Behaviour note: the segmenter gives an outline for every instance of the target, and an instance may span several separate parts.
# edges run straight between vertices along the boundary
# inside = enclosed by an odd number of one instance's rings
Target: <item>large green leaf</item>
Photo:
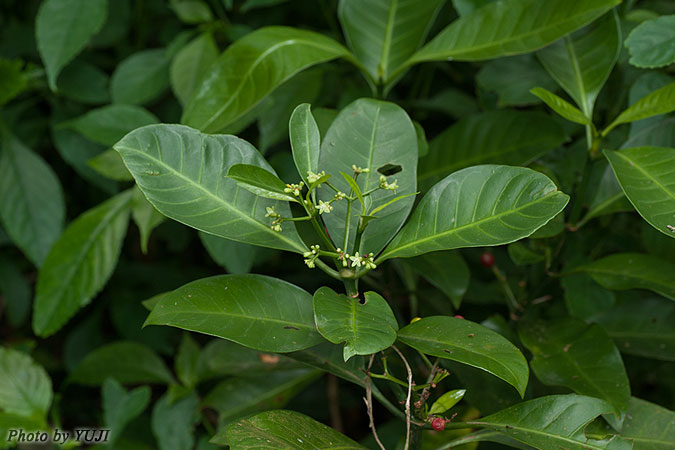
[[[289,123],[289,136],[292,149],[293,160],[299,173],[306,185],[310,185],[308,178],[308,172],[312,172],[316,174],[318,170],[320,147],[320,135],[318,125],[312,114],[310,105],[305,103],[296,107],[291,116]]]
[[[409,257],[432,251],[469,247],[502,245],[529,236],[556,216],[567,204],[569,197],[558,190],[553,182],[543,174],[525,168],[493,165],[485,165],[467,168],[454,173],[438,183],[426,194],[416,208],[407,224],[385,249],[379,261],[395,257]]]
[[[64,126],[73,129],[90,140],[104,145],[109,147],[113,145],[128,133],[140,127],[160,122],[156,116],[139,106],[114,104],[91,110],[81,116],[64,123]]]
[[[565,133],[557,121],[542,113],[511,110],[497,110],[468,116],[451,126],[431,141],[428,155],[420,159],[418,171],[418,181],[421,187],[428,188],[453,172],[473,165],[490,164],[526,165],[540,155],[563,144],[565,140]]]
[[[41,266],[53,244],[61,233],[65,216],[65,208],[62,190],[58,178],[48,165],[7,130],[0,129],[0,139],[0,220],[7,233],[17,245],[36,266]]]
[[[212,35],[208,33],[203,33],[186,45],[177,53],[172,62],[170,68],[170,78],[172,90],[182,105],[187,105],[196,89],[199,87],[201,79],[217,58],[219,50]]]
[[[94,386],[103,384],[108,378],[112,378],[123,384],[154,383],[162,383],[171,384],[175,383],[173,376],[162,360],[153,350],[142,344],[130,341],[118,341],[98,348],[88,354],[75,368],[70,374],[69,381],[85,385]]]
[[[621,124],[627,123],[675,111],[675,82],[674,82],[647,95],[636,102],[622,113],[602,132],[602,136],[606,136],[612,129]]]
[[[540,321],[523,323],[519,328],[520,340],[534,354],[530,364],[535,374],[544,384],[556,386],[565,386],[580,394],[601,398],[605,400],[613,406],[617,415],[626,411],[630,397],[630,389],[628,377],[618,350],[606,332],[598,325],[589,325],[579,319],[568,318],[550,322]]]
[[[551,75],[576,102],[587,117],[592,118],[595,101],[600,91],[604,85],[618,58],[621,48],[621,32],[617,13],[612,11],[604,17],[585,28],[556,42],[536,54],[546,69]]]
[[[238,186],[236,181],[225,177],[229,169],[234,164],[253,164],[272,172],[274,171],[251,145],[237,137],[225,135],[207,135],[185,126],[177,125],[156,125],[139,128],[126,136],[113,147],[120,153],[138,185],[152,204],[164,215],[202,231],[237,241],[303,253],[305,247],[296,231],[293,223],[284,223],[282,232],[276,232],[270,228],[271,220],[265,217],[267,207],[274,207],[278,213],[286,217],[292,216],[286,202],[262,199]]]
[[[115,268],[127,228],[133,191],[126,191],[84,213],[71,223],[51,249],[39,273],[36,289],[33,322],[33,329],[36,334],[43,337],[51,335],[61,328],[80,308],[88,304],[91,300],[104,286]]]
[[[287,282],[273,278],[259,275],[223,275],[194,281],[161,297],[146,320],[145,325],[168,325],[224,338],[261,351],[288,352],[304,349],[320,343],[322,339],[316,330],[312,308],[312,296],[305,291]]]
[[[615,151],[605,150],[604,153],[609,161],[622,189],[635,208],[646,221],[656,229],[675,239],[675,148],[649,147],[641,147]]]
[[[609,442],[605,441],[594,441],[586,438],[584,434],[584,427],[601,414],[607,414],[612,412],[612,406],[603,400],[574,394],[568,395],[557,395],[542,397],[521,403],[484,418],[468,422],[473,425],[496,430],[521,442],[542,450],[559,450],[563,448],[567,450],[631,450],[630,442],[616,438]]]
[[[52,388],[51,381],[46,371],[39,365],[35,363],[31,357],[19,351],[10,349],[0,346],[0,410],[7,413],[39,420],[44,420],[52,400]]]
[[[358,176],[357,183],[363,193],[379,186],[381,173],[377,170],[388,165],[399,166],[401,170],[388,178],[389,182],[396,179],[399,187],[396,192],[382,189],[373,192],[366,200],[366,207],[370,210],[401,195],[410,194],[416,192],[416,176],[418,153],[416,132],[412,122],[404,110],[395,104],[371,99],[359,99],[342,110],[331,126],[322,142],[318,169],[332,175],[331,183],[338,189],[346,193],[351,191],[349,183],[340,175],[340,171],[352,175],[352,165],[371,170]],[[377,218],[363,233],[360,248],[352,250],[345,245],[346,237],[355,236],[359,215],[363,213],[360,202],[354,202],[351,209],[350,226],[347,233],[344,227],[348,209],[347,200],[342,200],[334,203],[334,211],[322,216],[336,245],[349,252],[378,253],[399,229],[412,208],[414,197],[410,196],[393,204],[377,214]],[[323,187],[319,192],[319,198],[327,202],[335,193]]]
[[[529,372],[526,360],[517,348],[505,338],[488,328],[467,320],[446,316],[434,316],[424,318],[401,329],[398,334],[399,340],[412,347],[426,354],[459,362],[479,368],[500,378],[515,387],[523,397],[528,382]]]
[[[227,429],[227,439],[232,450],[246,450],[255,448],[261,450],[275,450],[279,449],[296,450],[328,450],[332,449],[347,450],[365,450],[365,448],[331,428],[316,421],[307,416],[293,411],[277,410],[264,412],[229,425]]]
[[[407,60],[422,44],[444,0],[429,0],[422,2],[415,0],[341,0],[338,9],[339,18],[349,46],[373,80],[381,84],[388,82],[393,71]]]
[[[102,399],[103,415],[105,426],[111,430],[108,444],[113,445],[122,433],[125,426],[132,420],[142,413],[149,404],[151,395],[151,389],[147,386],[142,386],[128,392],[122,387],[120,383],[113,378],[107,378],[102,386]]]
[[[675,264],[651,255],[632,253],[618,253],[600,259],[580,267],[576,270],[584,271],[590,274],[596,282],[609,289],[617,290],[636,289],[647,289],[669,298],[675,301]]]
[[[107,16],[108,4],[107,0],[45,0],[40,6],[36,20],[36,35],[37,45],[47,73],[47,78],[50,88],[55,91],[57,78],[62,68],[69,62],[86,46],[89,41],[103,26]]]
[[[365,292],[365,302],[361,303],[359,299],[338,294],[328,287],[322,287],[314,293],[313,299],[315,320],[317,329],[322,336],[331,342],[337,344],[345,342],[343,353],[345,362],[355,355],[369,355],[386,349],[395,342],[398,329],[398,324],[394,315],[386,300],[374,292]]]
[[[169,72],[170,58],[166,49],[149,49],[135,53],[122,61],[117,67],[111,78],[111,93],[113,102],[118,103],[140,105],[148,103],[158,97],[168,88],[170,83]]]
[[[605,311],[595,313],[588,319],[601,325],[614,340],[619,350],[623,353],[667,361],[675,361],[675,329],[673,325],[675,321],[675,303],[669,301],[660,297],[639,297],[633,295],[620,301],[617,305]]]
[[[194,94],[183,115],[182,122],[206,132],[218,132],[249,111],[261,100],[274,89],[296,73],[310,66],[348,55],[348,51],[334,40],[313,32],[287,27],[265,27],[248,34],[228,47],[205,75],[199,88]]]
[[[630,401],[628,411],[620,435],[621,437],[626,438],[632,441],[634,450],[671,450],[675,441],[675,412],[649,402],[633,397]]]
[[[459,308],[463,297],[467,290],[469,285],[470,273],[468,266],[458,251],[446,251],[440,252],[427,253],[416,257],[405,260],[404,263],[439,289],[451,300],[452,304],[455,309]]]
[[[663,16],[643,22],[632,30],[625,42],[631,56],[630,63],[635,66],[643,68],[653,68],[666,66],[675,62],[675,15]]]
[[[550,0],[543,2],[539,0],[502,0],[485,6],[463,16],[448,26],[411,58],[408,64],[425,61],[448,60],[473,61],[531,52],[545,46],[571,32],[591,22],[619,3],[621,0],[589,0],[571,3],[567,0]]]

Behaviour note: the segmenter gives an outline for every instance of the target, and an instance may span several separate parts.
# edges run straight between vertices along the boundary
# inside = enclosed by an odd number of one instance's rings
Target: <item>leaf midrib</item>
[[[164,314],[169,315],[189,314],[190,315],[222,316],[250,320],[254,320],[258,322],[267,322],[288,325],[293,325],[311,331],[315,331],[314,326],[310,326],[304,323],[266,317],[256,316],[252,316],[241,314],[226,313],[217,311],[187,311],[183,310],[177,311],[173,311],[169,310],[158,313],[160,316]],[[155,323],[149,320],[154,316],[151,314],[146,321],[145,325],[156,324],[160,325],[164,323]]]

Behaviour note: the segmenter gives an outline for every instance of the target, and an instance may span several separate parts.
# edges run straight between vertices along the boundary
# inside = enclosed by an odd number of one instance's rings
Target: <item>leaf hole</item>
[[[384,165],[377,169],[377,171],[381,174],[386,176],[390,176],[398,173],[402,171],[402,166],[389,163]]]

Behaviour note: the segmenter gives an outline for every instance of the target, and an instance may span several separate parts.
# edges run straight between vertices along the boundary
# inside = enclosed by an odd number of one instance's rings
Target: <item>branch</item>
[[[392,345],[392,347],[402,360],[406,368],[408,376],[408,390],[406,402],[405,406],[406,416],[406,442],[404,450],[409,450],[410,439],[411,431],[411,400],[413,383],[413,379],[412,372],[410,366],[408,362],[400,350],[398,350],[396,346]]]
[[[368,367],[366,372],[368,375],[366,378],[365,386],[366,390],[366,398],[364,398],[367,407],[367,411],[369,418],[369,425],[373,433],[375,439],[378,445],[382,450],[386,450],[386,449],[381,442],[377,433],[375,426],[373,414],[372,391],[370,384],[371,380],[369,374],[374,360],[375,354],[372,354],[369,361]]]

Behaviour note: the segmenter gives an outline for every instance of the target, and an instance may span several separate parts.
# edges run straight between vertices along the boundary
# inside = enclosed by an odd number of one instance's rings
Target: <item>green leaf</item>
[[[286,188],[286,184],[271,172],[260,167],[246,164],[233,164],[228,171],[227,176],[237,181],[239,186],[257,195],[258,196],[278,200],[294,202],[298,202],[298,199],[293,195],[284,191]]]
[[[146,125],[158,123],[159,119],[142,107],[131,105],[110,105],[94,109],[79,117],[71,120],[63,124],[63,125],[76,131],[90,140],[104,145],[109,147],[113,145],[128,133],[138,128]]]
[[[102,397],[103,417],[105,426],[111,430],[108,440],[108,445],[113,446],[120,436],[126,425],[143,412],[150,402],[151,391],[148,386],[142,386],[130,391],[126,391],[119,382],[112,378],[107,378],[102,385]]]
[[[226,426],[232,422],[246,416],[267,410],[282,408],[295,396],[318,377],[322,373],[316,370],[307,368],[287,371],[279,371],[262,375],[239,378],[232,377],[221,382],[212,389],[204,398],[201,406],[215,409],[219,414],[218,420],[219,430],[210,442],[223,445],[227,445]]]
[[[565,134],[560,124],[550,117],[541,113],[510,110],[501,110],[470,115],[462,119],[444,131],[431,141],[428,155],[420,160],[418,172],[418,183],[426,189],[453,172],[473,165],[486,164],[526,165],[542,154],[562,145],[565,141]]]
[[[150,102],[158,97],[169,87],[170,81],[169,73],[170,59],[166,49],[150,49],[135,53],[123,60],[116,68],[111,78],[111,92],[113,103],[136,105],[142,105]]]
[[[439,289],[450,299],[454,308],[459,309],[462,299],[469,286],[470,272],[466,263],[459,252],[455,251],[445,251],[443,252],[433,252],[405,260],[404,263]]]
[[[582,266],[576,270],[583,271],[591,275],[596,282],[608,289],[616,290],[639,289],[648,289],[675,301],[675,279],[673,275],[675,271],[675,264],[651,255],[632,253],[618,253],[603,258]]]
[[[213,15],[208,5],[203,0],[171,0],[170,5],[180,20],[185,23],[192,24],[196,24],[213,21]]]
[[[600,398],[611,404],[617,414],[625,412],[630,398],[630,387],[628,377],[618,350],[606,332],[598,325],[589,325],[579,319],[567,318],[549,322],[539,321],[523,323],[519,328],[519,333],[522,343],[534,354],[530,364],[537,378],[547,385],[568,387],[579,394]]]
[[[199,236],[204,246],[211,257],[218,264],[226,269],[228,273],[235,274],[242,274],[249,273],[262,249],[252,245],[238,242],[201,232],[199,232]]]
[[[620,2],[620,0],[592,0],[571,4],[566,0],[551,0],[544,2],[537,0],[502,0],[488,5],[458,19],[443,30],[408,61],[408,65],[425,61],[451,60],[466,61],[482,60],[530,52],[541,48],[596,19]]]
[[[470,247],[500,245],[516,241],[532,234],[556,216],[567,204],[569,197],[558,190],[553,182],[544,175],[526,168],[491,165],[470,167],[454,173],[438,183],[427,193],[417,206],[406,226],[401,230],[387,247],[378,260],[380,262],[393,257],[409,257],[433,251]]]
[[[467,15],[471,13],[477,9],[481,8],[490,3],[497,0],[452,0],[452,4],[456,11],[459,16]]]
[[[291,217],[290,210],[287,204],[279,201],[260,201],[256,195],[240,188],[235,180],[225,177],[231,165],[242,163],[256,165],[273,173],[273,170],[249,143],[233,136],[203,134],[186,126],[176,125],[154,125],[135,130],[115,145],[145,196],[162,214],[199,230],[237,241],[302,253],[307,249],[296,231],[293,223],[284,223],[282,232],[274,232],[270,226],[271,220],[265,217],[267,206],[272,207],[284,217]]]
[[[538,85],[549,90],[555,90],[557,86],[555,82],[544,69],[536,58],[532,54],[522,55],[502,58],[487,62],[477,74],[476,81],[483,90],[496,93],[498,98],[497,103],[498,107],[511,106],[525,106],[538,103],[537,99],[530,94],[530,90]]]
[[[366,207],[365,204],[365,200],[362,192],[358,184],[353,177],[340,170],[340,173],[347,184],[349,188],[348,191],[353,193],[359,201],[362,207],[362,211],[364,211]]]
[[[421,124],[417,121],[413,121],[413,125],[414,125],[417,136],[418,151],[418,155],[420,158],[426,156],[429,151],[429,146],[425,131]]]
[[[40,6],[36,19],[36,37],[38,49],[45,66],[48,82],[52,91],[56,91],[56,80],[63,67],[75,57],[87,44],[90,40],[103,26],[107,16],[108,0],[45,0]]]
[[[659,71],[646,71],[646,73],[640,75],[630,87],[628,98],[628,105],[632,105],[638,101],[643,97],[675,81],[675,77]],[[626,148],[643,146],[646,144],[641,144],[633,145],[634,138],[640,139],[641,132],[669,119],[667,116],[656,116],[646,119],[632,122],[629,129],[629,139],[622,144],[622,148]],[[653,145],[660,145],[666,147],[671,147],[675,145],[663,144],[650,144]]]
[[[437,399],[433,404],[429,411],[429,415],[437,414],[441,414],[449,410],[461,400],[466,392],[463,388],[459,390],[454,390],[447,392]]]
[[[593,322],[600,324],[614,340],[619,350],[623,353],[667,361],[675,361],[675,330],[672,325],[675,321],[675,303],[659,297],[652,297],[642,298],[632,296],[624,299],[610,309],[596,313],[587,318]]]
[[[232,450],[243,450],[255,448],[262,450],[286,449],[291,450],[328,450],[332,449],[349,450],[365,450],[365,448],[331,428],[297,412],[284,410],[277,410],[264,412],[229,425],[227,429],[227,439]]]
[[[81,103],[90,104],[100,104],[109,103],[110,99],[109,90],[108,86],[109,82],[108,75],[96,66],[80,60],[75,60],[64,68],[58,78],[57,85],[58,91],[66,97]]]
[[[52,384],[47,372],[29,356],[19,351],[0,346],[0,409],[6,413],[34,419],[44,422],[52,400]]]
[[[0,58],[0,105],[4,105],[28,88],[28,78],[26,73],[24,70],[24,62],[21,60],[11,60],[3,58]]]
[[[299,173],[306,185],[310,185],[308,178],[308,172],[318,173],[318,169],[320,146],[320,138],[319,129],[311,111],[311,105],[305,103],[297,106],[291,116],[289,123],[289,136],[292,149],[293,159]]]
[[[577,108],[565,100],[551,92],[539,87],[536,87],[530,91],[531,93],[539,98],[548,106],[558,114],[569,121],[585,125],[591,125],[592,123],[590,118],[589,118]]]
[[[621,48],[621,31],[618,16],[615,11],[611,11],[602,18],[585,28],[556,42],[536,54],[548,72],[575,101],[587,119],[592,119],[596,99],[618,59]]]
[[[674,82],[649,94],[638,101],[620,114],[609,126],[602,131],[602,136],[605,136],[618,125],[635,121],[658,115],[666,114],[675,111],[675,82]]]
[[[148,241],[153,230],[165,220],[165,217],[156,210],[153,205],[149,203],[140,190],[136,187],[134,191],[131,214],[134,221],[138,228],[140,233],[141,249],[144,255],[148,253]]]
[[[381,85],[390,82],[392,72],[412,56],[424,41],[428,32],[442,5],[443,0],[429,0],[422,2],[414,0],[341,0],[338,9],[339,18],[347,41],[354,54],[374,81]]]
[[[675,238],[675,148],[649,147],[642,147],[613,151],[605,150],[604,153],[610,163],[623,191],[635,208],[646,221],[656,229],[672,238]]]
[[[498,431],[519,441],[542,450],[556,450],[563,448],[570,450],[630,450],[630,443],[617,439],[611,442],[595,441],[586,438],[584,434],[584,427],[601,414],[607,414],[612,412],[611,405],[600,399],[573,394],[568,395],[555,395],[543,397],[521,403],[479,420],[469,421],[470,424]]]
[[[286,27],[264,27],[248,34],[228,47],[212,66],[184,112],[182,122],[205,132],[218,132],[249,111],[274,89],[298,72],[310,66],[337,58],[349,56],[347,50],[332,39],[313,32]]]
[[[508,244],[507,251],[511,260],[517,265],[524,266],[535,264],[544,260],[545,256],[532,250],[527,246],[519,242]]]
[[[152,427],[152,431],[157,440],[158,444],[159,450],[190,450],[194,448],[195,441],[194,436],[194,428],[200,417],[199,410],[199,400],[195,392],[191,392],[190,394],[174,402],[172,402],[168,393],[162,396],[155,404],[152,413],[151,423]]]
[[[4,300],[4,312],[10,325],[17,328],[26,321],[30,312],[32,297],[32,293],[28,281],[19,268],[13,261],[0,255],[0,293]]]
[[[654,68],[666,66],[675,62],[675,15],[662,16],[652,20],[645,21],[633,29],[626,40],[625,45],[631,55],[630,64],[642,68]]]
[[[110,377],[123,384],[156,383],[173,384],[175,380],[162,360],[153,350],[142,344],[130,341],[118,341],[98,348],[87,355],[70,374],[69,381],[90,386],[102,385]]]
[[[109,149],[86,161],[87,165],[106,178],[117,181],[132,181],[133,177],[125,165],[120,155],[113,149]]]
[[[672,443],[675,442],[675,412],[649,402],[633,397],[632,396],[620,436],[632,441],[634,450],[667,450],[672,448]]]
[[[199,381],[199,368],[201,349],[195,340],[191,337],[190,333],[183,333],[182,339],[178,349],[175,361],[175,371],[180,381],[188,388],[194,388]]]
[[[41,267],[50,249],[61,233],[65,216],[65,208],[62,189],[57,176],[48,165],[7,130],[0,129],[1,138],[0,167],[0,220],[7,233],[17,245],[36,266]]]
[[[179,50],[172,62],[170,68],[170,76],[171,86],[173,91],[180,103],[184,106],[188,104],[195,91],[200,85],[201,79],[218,57],[219,50],[212,35],[208,33],[203,33]]]
[[[330,342],[337,344],[345,342],[343,354],[345,362],[355,355],[369,355],[386,349],[395,342],[398,329],[398,324],[394,315],[386,300],[374,292],[365,292],[365,300],[362,304],[359,299],[338,294],[328,287],[322,287],[315,292],[313,299],[315,322],[319,333]]]
[[[606,289],[597,284],[588,274],[582,273],[576,273],[565,277],[561,281],[561,285],[565,291],[565,301],[567,309],[570,315],[577,318],[585,320],[592,316],[600,311],[608,310],[612,308],[616,301],[614,292]]]
[[[312,309],[312,297],[302,289],[284,281],[260,275],[222,275],[194,281],[163,296],[148,317],[144,325],[168,325],[223,338],[257,350],[283,353],[307,348],[319,343],[323,340],[316,330]]]
[[[418,156],[416,131],[412,122],[404,110],[395,104],[371,99],[358,99],[342,110],[331,126],[322,142],[318,168],[336,176],[331,179],[337,189],[348,194],[350,187],[348,181],[337,176],[338,172],[353,173],[352,165],[371,170],[358,176],[357,183],[363,193],[379,186],[381,173],[377,170],[387,165],[400,166],[401,171],[389,177],[387,181],[397,180],[399,188],[395,191],[380,189],[372,193],[365,201],[368,208],[374,208],[400,195],[416,192],[416,169]],[[358,223],[357,217],[365,213],[359,203],[352,204],[349,229],[345,230],[345,220],[348,208],[347,200],[334,202],[334,211],[322,217],[336,245],[351,253],[358,251],[363,254],[379,252],[399,229],[411,210],[414,200],[412,196],[387,207],[380,215],[377,226],[370,226],[365,229],[358,249],[347,248],[344,242],[352,243],[348,238],[355,235]],[[329,201],[335,194],[327,189],[321,189],[318,193],[318,199]]]
[[[200,364],[206,368],[205,373],[217,376],[230,375],[240,377],[246,377],[267,374],[278,371],[297,369],[305,367],[301,364],[284,355],[264,353],[242,346],[233,342],[221,339],[214,339],[205,346],[200,355]]]
[[[498,377],[515,387],[523,397],[528,381],[529,371],[526,360],[517,348],[505,338],[493,331],[485,327],[467,320],[445,316],[435,316],[424,318],[401,329],[398,334],[398,339],[413,348],[426,354],[455,361],[481,369]]]
[[[132,196],[132,191],[126,191],[87,211],[70,224],[51,249],[38,275],[33,320],[33,330],[38,336],[45,337],[56,332],[82,307],[88,304],[104,286],[115,268],[127,228]]]

